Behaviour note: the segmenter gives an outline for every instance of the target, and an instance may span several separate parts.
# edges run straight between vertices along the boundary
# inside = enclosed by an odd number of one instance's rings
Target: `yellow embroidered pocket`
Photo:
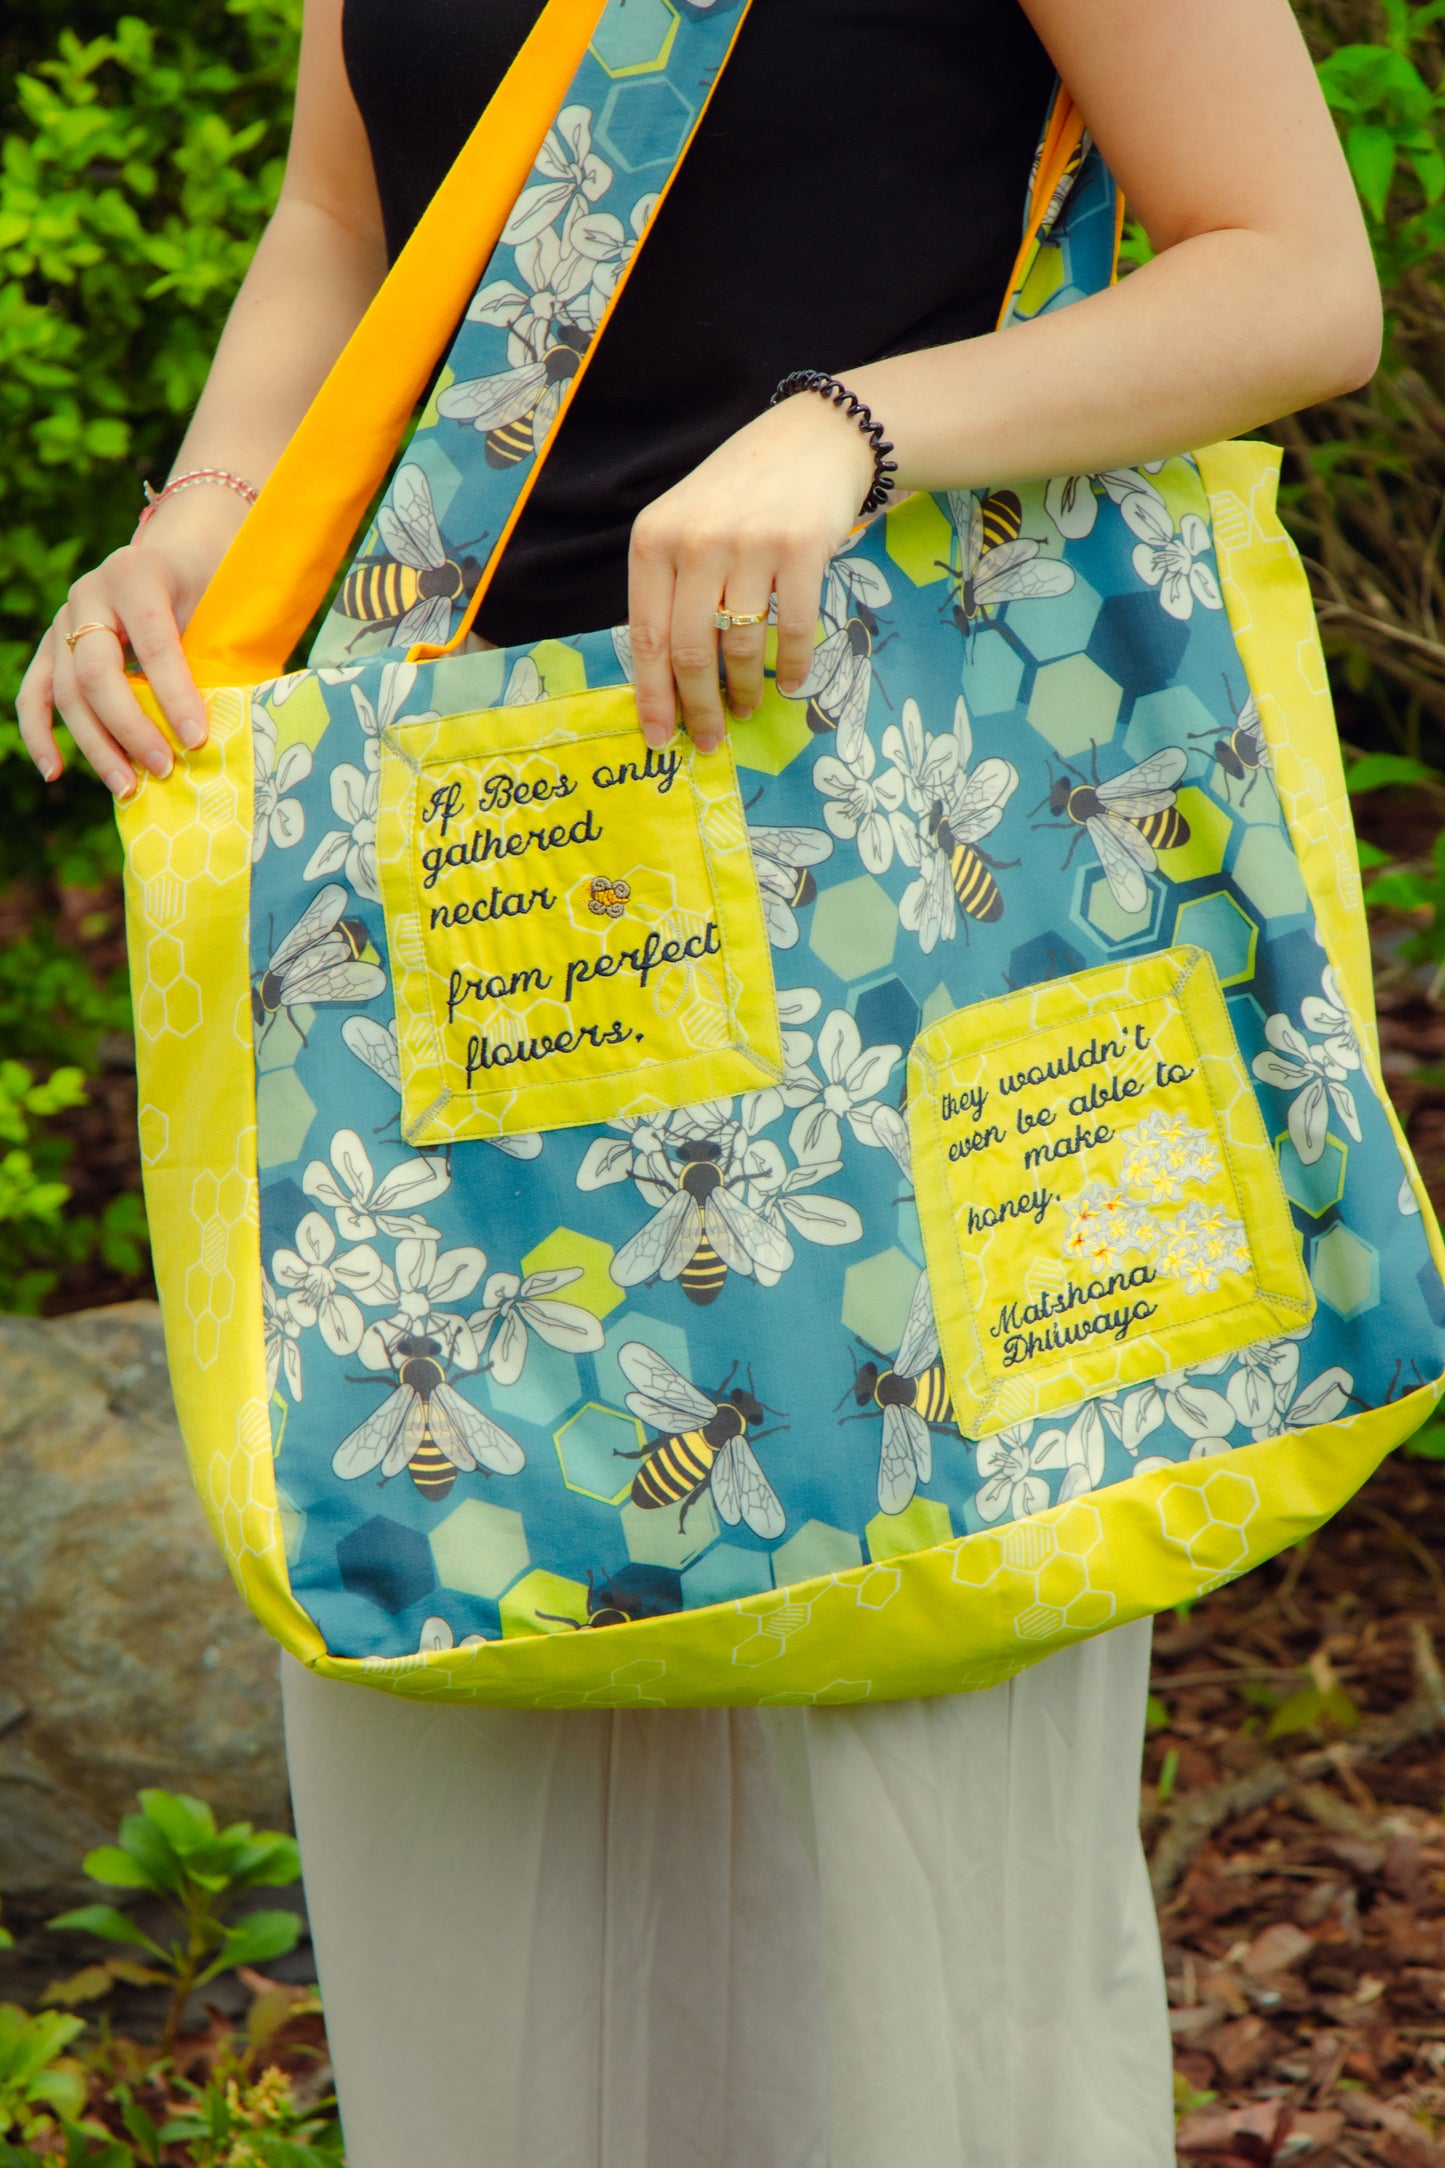
[[[1208,952],[1178,947],[972,1006],[945,1017],[916,1040],[908,1067],[916,1194],[941,1348],[959,1429],[974,1438],[1303,1326],[1315,1306],[1271,1146]]]
[[[632,690],[622,688],[391,726],[382,737],[377,859],[396,997],[404,1137],[416,1146],[595,1122],[758,1088],[781,1079],[783,1055],[768,943],[734,767],[727,749],[700,759],[684,739],[651,751],[640,736]]]

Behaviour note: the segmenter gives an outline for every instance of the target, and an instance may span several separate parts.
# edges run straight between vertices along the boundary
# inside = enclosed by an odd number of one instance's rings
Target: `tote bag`
[[[1318,640],[1301,566],[1275,514],[1276,451],[1236,442],[1150,467],[907,499],[857,533],[826,571],[814,664],[803,697],[768,696],[712,757],[640,738],[625,628],[468,653],[465,631],[738,34],[746,7],[553,0],[250,515],[186,636],[210,709],[210,741],[122,808],[149,1211],[177,1405],[200,1494],[244,1597],[285,1647],[318,1672],[416,1696],[530,1706],[851,1701],[985,1688],[1064,1644],[1207,1591],[1316,1527],[1435,1405],[1445,1353],[1440,1237],[1380,1081],[1357,864]],[[1067,306],[1114,276],[1121,207],[1113,181],[1062,91],[1047,121],[1003,325]],[[458,318],[444,363],[303,672],[277,675],[361,522]]]

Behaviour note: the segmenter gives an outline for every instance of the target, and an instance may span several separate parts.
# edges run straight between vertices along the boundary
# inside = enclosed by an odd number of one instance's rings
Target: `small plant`
[[[0,2004],[0,2141],[0,2168],[4,2168],[6,2151],[13,2153],[12,2136],[22,2144],[55,2131],[57,2114],[73,2120],[83,2112],[87,2089],[86,2072],[64,2052],[83,2029],[83,2020],[53,2010],[32,2015],[14,2004]]]
[[[289,1886],[299,1880],[300,1866],[294,1839],[280,1832],[255,1831],[248,1821],[218,1830],[209,1806],[192,1797],[149,1788],[139,1794],[141,1810],[122,1819],[116,1844],[98,1847],[85,1856],[85,1872],[105,1887],[146,1892],[167,1908],[180,1931],[167,1945],[156,1940],[119,1908],[109,1903],[86,1905],[50,1920],[53,1929],[82,1931],[145,1952],[149,1962],[113,1961],[105,1967],[88,1967],[52,1999],[88,1999],[111,1984],[110,1976],[170,1987],[170,2001],[159,2045],[162,2056],[174,2045],[188,1997],[194,1989],[238,1965],[260,1965],[293,1949],[299,1935],[300,1917],[291,1911],[253,1911],[232,1924],[224,1917],[243,1893],[253,1888]]]

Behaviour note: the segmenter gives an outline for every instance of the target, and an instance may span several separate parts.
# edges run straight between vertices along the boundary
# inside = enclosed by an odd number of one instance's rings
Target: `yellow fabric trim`
[[[253,749],[247,693],[228,688],[208,695],[209,736],[203,748],[183,755],[165,782],[143,776],[135,796],[116,811],[125,851],[127,937],[137,995],[135,1022],[145,1197],[177,1413],[199,1496],[243,1597],[276,1637],[306,1660],[324,1650],[320,1634],[290,1594],[274,1481],[263,1337],[252,1012],[247,960]],[[148,688],[136,686],[144,707],[165,728]]]
[[[909,1060],[909,1110],[918,1203],[937,1327],[959,1429],[980,1438],[1302,1326],[1315,1311],[1272,1146],[1250,1086],[1211,957],[1186,945],[1046,983],[954,1012],[921,1035]]]
[[[1211,505],[1215,542],[1227,614],[1261,715],[1283,810],[1316,915],[1357,1021],[1378,1060],[1371,957],[1356,844],[1325,662],[1308,582],[1298,551],[1278,515],[1277,496],[1282,454],[1274,445],[1246,439],[1207,446],[1196,458]]]
[[[393,725],[382,741],[377,853],[397,1009],[405,1139],[418,1147],[639,1115],[781,1083],[785,1066],[766,926],[730,747],[703,757],[683,737],[650,751],[641,736],[630,686]],[[475,911],[486,928],[483,973]]]
[[[184,645],[201,684],[251,683],[279,674],[323,596],[388,468],[438,353],[446,344],[531,169],[600,15],[602,0],[550,0],[389,275],[321,387],[206,591],[187,629]]]
[[[1311,1533],[1338,1509],[1389,1451],[1429,1416],[1439,1394],[1433,1385],[1387,1407],[1210,1458],[1153,1471],[1018,1523],[724,1605],[616,1628],[548,1633],[415,1657],[363,1660],[312,1657],[313,1670],[414,1698],[530,1707],[818,1704],[919,1697],[989,1688],[1064,1645],[1201,1595]]]

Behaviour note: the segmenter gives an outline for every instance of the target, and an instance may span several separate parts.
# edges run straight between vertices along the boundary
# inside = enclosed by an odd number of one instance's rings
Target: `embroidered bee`
[[[616,919],[624,915],[631,895],[630,884],[624,880],[610,880],[603,875],[592,877],[588,907],[591,913]]]
[[[684,1528],[688,1511],[709,1491],[720,1517],[733,1527],[743,1520],[756,1535],[772,1539],[786,1527],[783,1507],[757,1461],[747,1433],[770,1411],[749,1386],[729,1389],[737,1362],[715,1394],[707,1395],[681,1376],[659,1353],[641,1342],[628,1342],[618,1350],[618,1365],[636,1389],[627,1395],[627,1408],[642,1421],[656,1427],[659,1434],[638,1452],[616,1455],[642,1462],[632,1486],[631,1503],[646,1510],[679,1505],[679,1530]]]
[[[363,920],[344,916],[348,893],[342,885],[333,882],[320,890],[274,952],[265,970],[253,981],[251,996],[253,1022],[258,1032],[266,1028],[280,1011],[304,1004],[369,1002],[385,991],[385,974],[377,964],[364,960],[371,940]]]
[[[441,535],[426,474],[413,462],[398,469],[390,498],[377,512],[377,533],[385,554],[357,559],[344,580],[336,605],[340,614],[362,624],[356,640],[372,629],[393,629],[397,643],[435,643],[448,637],[453,609],[466,603],[478,584],[481,568],[476,557],[450,558]]]
[[[1100,783],[1097,776],[1097,747],[1093,758],[1093,781],[1074,784],[1061,775],[1035,811],[1048,810],[1066,819],[1034,823],[1035,828],[1075,828],[1063,865],[1066,870],[1084,833],[1093,843],[1114,899],[1122,913],[1139,914],[1148,904],[1147,875],[1157,870],[1156,851],[1176,849],[1190,838],[1190,826],[1175,804],[1177,786],[1189,759],[1181,747],[1166,747],[1121,775]]]
[[[1003,605],[1015,601],[1053,597],[1069,591],[1076,584],[1073,568],[1060,560],[1041,556],[1041,543],[1021,536],[1023,512],[1021,499],[1011,490],[1000,490],[982,499],[973,493],[948,492],[948,499],[960,539],[960,562],[956,565],[937,560],[940,569],[951,573],[957,590],[949,610],[966,640]]]

